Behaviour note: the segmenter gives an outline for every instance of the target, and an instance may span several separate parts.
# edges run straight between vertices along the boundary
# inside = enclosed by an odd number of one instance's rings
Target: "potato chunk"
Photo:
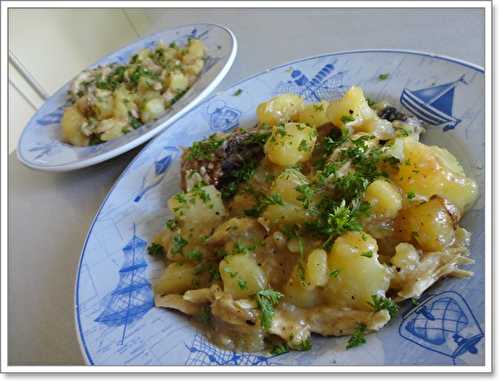
[[[309,255],[307,260],[306,273],[306,280],[310,285],[315,287],[318,286],[322,287],[326,285],[328,281],[328,257],[326,251],[319,249],[314,249]]]
[[[368,186],[365,195],[365,201],[370,202],[371,210],[377,217],[388,218],[395,218],[402,206],[402,198],[398,188],[386,180],[381,179],[377,179]]]
[[[219,270],[224,286],[224,291],[229,293],[235,298],[244,298],[255,294],[260,290],[266,288],[267,282],[265,274],[258,265],[253,257],[248,254],[244,254],[240,255],[230,255],[220,262],[219,266]]]
[[[327,284],[326,295],[329,303],[341,307],[348,307],[361,310],[371,310],[369,303],[373,295],[384,295],[389,287],[391,274],[390,270],[378,261],[378,248],[376,240],[366,233],[360,232],[347,232],[336,239],[334,244],[328,256],[328,266],[331,275]]]
[[[362,90],[360,87],[353,86],[345,93],[343,97],[331,103],[327,110],[327,116],[330,122],[339,127],[343,127],[355,125],[359,125],[368,120],[376,118],[376,112],[370,108]]]
[[[283,201],[300,206],[303,204],[299,199],[301,194],[297,191],[297,187],[299,187],[308,184],[308,180],[301,172],[297,170],[292,168],[288,168],[281,173],[275,180],[272,186],[271,191],[272,193],[276,193],[281,195]]]
[[[442,199],[436,196],[427,202],[409,208],[402,211],[395,221],[395,228],[397,237],[401,240],[407,242],[416,242],[425,251],[441,251],[453,244],[455,237],[455,232],[453,220]]]
[[[62,132],[62,140],[76,146],[87,146],[89,143],[89,138],[82,133],[80,128],[86,121],[85,117],[79,112],[77,106],[73,105],[65,109],[61,122]]]
[[[172,263],[166,267],[161,277],[155,282],[153,286],[155,294],[163,295],[168,294],[180,294],[195,287],[196,275],[196,265],[189,263]]]
[[[273,131],[271,136],[267,141],[264,148],[267,158],[273,163],[285,167],[294,165],[300,162],[305,162],[310,158],[316,142],[317,137],[317,133],[315,129],[304,124],[298,123],[288,123],[286,124],[273,127]]]
[[[322,295],[320,289],[310,284],[305,278],[303,270],[298,263],[293,269],[290,277],[283,289],[287,302],[291,303],[299,307],[306,308],[314,307],[322,302]]]
[[[318,127],[325,124],[329,122],[327,115],[327,109],[329,105],[329,101],[321,101],[321,102],[310,104],[305,105],[302,111],[298,112],[297,119],[298,122],[307,124],[314,127]]]
[[[256,109],[258,121],[262,124],[266,123],[273,126],[281,123],[285,123],[291,121],[295,115],[301,111],[304,107],[304,102],[301,96],[293,94],[282,94],[262,103]]]
[[[169,209],[173,211],[177,219],[187,228],[207,227],[216,226],[222,221],[226,214],[225,209],[220,192],[212,185],[194,187],[192,191],[187,193],[181,192],[169,199],[168,203]]]
[[[153,121],[163,114],[166,109],[165,103],[163,98],[154,98],[149,100],[144,103],[141,109],[141,119],[143,123],[148,123]]]
[[[394,182],[401,187],[405,194],[411,193],[415,193],[417,199],[427,200],[434,195],[438,195],[445,198],[463,211],[470,207],[476,199],[478,194],[477,184],[471,179],[464,176],[463,170],[451,153],[443,149],[427,146],[412,139],[404,139],[404,160],[399,166],[399,170],[390,176]]]

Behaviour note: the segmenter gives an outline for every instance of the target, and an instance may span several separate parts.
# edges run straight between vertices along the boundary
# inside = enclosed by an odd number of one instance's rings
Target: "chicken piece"
[[[213,315],[227,323],[235,325],[254,325],[257,317],[257,311],[250,304],[246,305],[234,300],[230,294],[226,293],[222,293],[211,305],[211,310]]]
[[[255,219],[247,218],[239,218],[235,217],[230,219],[217,227],[215,231],[207,241],[208,244],[223,245],[229,242],[254,243],[259,242],[265,237],[265,230]]]
[[[182,156],[181,171],[181,187],[186,191],[187,179],[195,173],[199,173],[207,184],[211,184],[221,191],[226,190],[233,182],[238,180],[238,172],[250,163],[254,162],[258,162],[264,158],[264,151],[263,146],[270,134],[269,129],[256,127],[248,129],[238,129],[229,133],[215,135],[201,142],[196,143],[192,147],[185,150]]]
[[[423,254],[418,263],[413,271],[403,272],[395,272],[394,283],[400,285],[400,289],[398,290],[394,300],[398,302],[410,298],[419,298],[425,290],[426,290],[440,279],[447,276],[462,277],[469,277],[473,275],[472,272],[461,269],[460,266],[474,263],[474,260],[469,257],[469,250],[465,247],[452,247],[440,252],[431,252]]]
[[[354,310],[346,308],[342,308],[327,306],[321,306],[305,309],[300,308],[290,304],[283,303],[275,311],[270,330],[270,332],[281,337],[293,348],[300,347],[305,341],[309,339],[311,333],[316,333],[325,336],[343,336],[352,334],[359,324],[364,324],[370,331],[376,331],[380,329],[388,323],[391,317],[387,310],[383,310],[375,312]]]
[[[155,295],[155,307],[161,307],[168,308],[177,310],[185,314],[192,316],[199,314],[201,312],[202,306],[201,304],[196,304],[186,300],[180,295],[172,294],[162,296],[158,295]]]

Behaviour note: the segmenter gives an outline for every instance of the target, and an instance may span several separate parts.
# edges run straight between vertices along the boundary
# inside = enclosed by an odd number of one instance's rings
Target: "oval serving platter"
[[[370,50],[334,53],[288,63],[251,77],[210,98],[179,119],[138,154],[112,188],[91,225],[81,256],[75,287],[75,313],[77,332],[87,364],[106,365],[461,365],[484,365],[484,215],[484,160],[485,145],[484,110],[484,73],[482,68],[454,59],[410,51]],[[255,109],[259,103],[277,94],[290,92],[302,95],[309,102],[337,98],[352,85],[360,85],[371,99],[385,99],[426,121],[428,125],[423,141],[446,147],[464,164],[466,172],[478,181],[481,197],[461,222],[472,234],[471,256],[477,261],[470,268],[476,275],[469,279],[446,279],[427,291],[414,307],[411,303],[402,305],[400,316],[379,332],[368,335],[366,345],[346,351],[347,338],[331,338],[313,337],[313,348],[307,352],[293,352],[275,356],[265,353],[240,353],[222,350],[209,343],[187,318],[175,312],[154,307],[151,284],[161,273],[163,266],[147,255],[147,244],[169,217],[165,201],[180,189],[180,157],[182,148],[215,132],[252,126],[256,123]]]
[[[127,63],[132,55],[144,48],[152,48],[160,41],[167,43],[174,42],[180,45],[185,44],[190,37],[202,40],[207,49],[207,58],[203,69],[199,77],[188,91],[160,118],[114,140],[94,146],[78,147],[62,142],[60,138],[60,122],[64,109],[68,104],[67,93],[72,81],[67,83],[46,101],[24,128],[17,147],[17,156],[22,163],[32,168],[47,171],[68,171],[86,167],[102,162],[128,151],[152,138],[161,132],[210,94],[225,77],[233,63],[237,52],[237,42],[233,33],[227,28],[213,24],[195,24],[166,30],[150,35],[124,47],[102,58],[88,68],[111,63]]]

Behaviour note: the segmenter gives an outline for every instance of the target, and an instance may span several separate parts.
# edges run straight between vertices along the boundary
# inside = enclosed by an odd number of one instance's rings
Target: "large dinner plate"
[[[485,174],[484,75],[482,68],[457,60],[419,52],[384,50],[368,50],[328,54],[287,63],[246,79],[221,93],[214,95],[179,119],[138,154],[114,185],[92,223],[81,256],[75,290],[75,312],[77,332],[85,359],[89,364],[104,365],[401,365],[481,365],[485,360],[485,283],[484,186]],[[153,235],[162,227],[168,217],[166,200],[180,189],[179,163],[182,148],[215,132],[254,125],[256,105],[275,95],[287,92],[300,94],[309,102],[339,97],[351,85],[360,85],[371,99],[387,99],[408,112],[414,113],[429,124],[423,141],[448,148],[464,164],[466,172],[478,182],[481,196],[461,222],[472,233],[472,256],[476,263],[469,268],[476,274],[469,279],[445,279],[426,292],[415,307],[410,303],[402,305],[400,315],[380,331],[367,337],[367,344],[350,350],[345,350],[347,338],[331,338],[313,337],[313,348],[307,352],[293,352],[276,356],[266,353],[240,353],[222,350],[209,343],[185,316],[169,310],[154,308],[151,283],[161,274],[162,266],[148,256],[146,248]]]
[[[17,149],[17,155],[20,161],[31,168],[48,171],[68,171],[90,166],[102,162],[125,152],[154,137],[186,113],[212,92],[227,74],[234,61],[237,51],[236,38],[230,30],[221,26],[210,24],[195,24],[161,31],[132,43],[101,59],[89,68],[111,63],[127,63],[132,55],[144,48],[154,47],[158,42],[185,44],[190,37],[201,39],[207,49],[207,58],[202,73],[190,89],[160,118],[114,140],[94,146],[78,147],[62,142],[60,135],[60,122],[64,109],[68,104],[67,93],[71,83],[67,83],[45,102],[32,118],[22,132]]]

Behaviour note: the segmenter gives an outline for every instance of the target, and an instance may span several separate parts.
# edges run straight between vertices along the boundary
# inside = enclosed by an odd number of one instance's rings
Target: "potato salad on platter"
[[[75,146],[85,146],[98,144],[115,139],[161,117],[193,84],[203,69],[205,61],[205,47],[201,41],[196,39],[189,39],[185,47],[172,43],[168,46],[160,42],[152,49],[146,48],[132,56],[128,64],[110,64],[83,71],[74,79],[69,92],[71,105],[65,108],[61,123],[61,135],[63,141]]]
[[[176,310],[193,317],[193,323],[203,327],[207,337],[218,346],[231,350],[280,353],[311,348],[311,334],[326,336],[348,336],[347,350],[366,343],[365,335],[381,329],[398,314],[398,304],[406,300],[416,300],[431,286],[445,277],[468,277],[473,275],[464,266],[473,263],[468,248],[472,235],[460,225],[460,220],[478,197],[478,188],[455,157],[445,149],[419,142],[424,127],[420,121],[383,101],[374,102],[368,99],[360,87],[352,87],[340,99],[308,104],[298,95],[282,94],[262,103],[256,109],[257,123],[255,127],[214,134],[184,150],[181,166],[181,191],[167,201],[172,216],[148,247],[149,253],[165,263],[164,273],[154,282],[155,306]]]

